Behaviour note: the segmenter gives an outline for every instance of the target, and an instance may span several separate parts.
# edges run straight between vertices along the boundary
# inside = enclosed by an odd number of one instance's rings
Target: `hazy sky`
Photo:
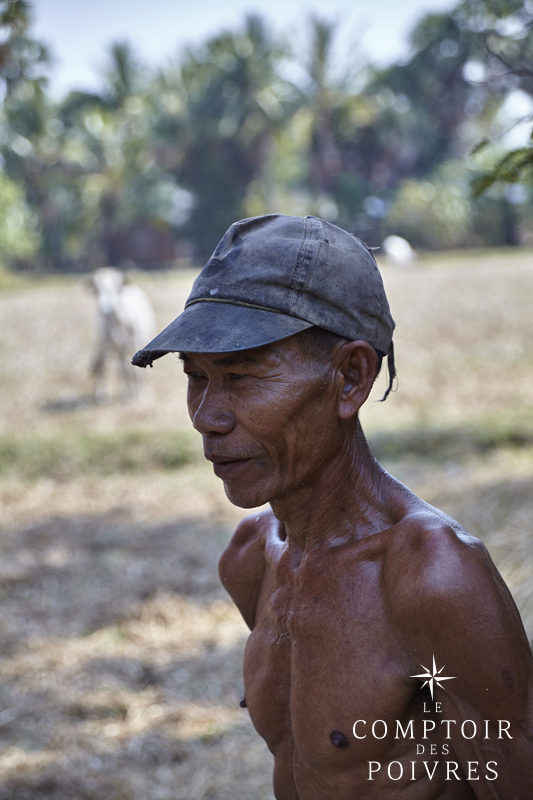
[[[176,54],[183,45],[200,41],[224,28],[235,28],[242,20],[245,13],[252,11],[261,13],[279,29],[294,37],[299,35],[310,12],[340,21],[340,43],[346,45],[359,40],[366,55],[378,63],[387,63],[405,54],[407,34],[420,15],[428,11],[452,8],[455,3],[448,0],[354,0],[270,0],[263,2],[255,0],[112,0],[34,0],[34,23],[31,34],[49,45],[56,59],[51,88],[56,95],[74,87],[88,89],[98,85],[97,69],[104,61],[105,48],[111,41],[129,39],[143,56],[152,62],[161,63],[165,58]]]

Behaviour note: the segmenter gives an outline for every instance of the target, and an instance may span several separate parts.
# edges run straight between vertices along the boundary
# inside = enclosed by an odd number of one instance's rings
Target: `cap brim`
[[[136,366],[146,367],[155,360],[171,352],[221,353],[250,349],[283,339],[311,327],[313,323],[287,315],[228,303],[208,302],[197,302],[190,306],[145,347],[136,353],[131,362]]]

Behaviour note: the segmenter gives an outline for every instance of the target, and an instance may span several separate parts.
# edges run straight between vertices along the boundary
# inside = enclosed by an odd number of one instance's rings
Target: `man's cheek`
[[[189,382],[187,390],[187,397],[186,401],[189,415],[192,420],[199,404],[199,395],[197,391],[195,391]]]
[[[284,428],[282,441],[278,448],[277,453],[282,473],[292,482],[297,481],[299,476],[306,470],[309,464],[309,450],[312,438],[308,433],[297,424],[289,423]]]

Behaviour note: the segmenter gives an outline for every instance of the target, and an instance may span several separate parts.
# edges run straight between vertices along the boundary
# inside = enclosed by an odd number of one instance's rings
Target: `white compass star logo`
[[[435,659],[433,655],[433,668],[432,672],[422,664],[421,666],[426,671],[424,674],[409,676],[415,678],[422,678],[426,679],[421,688],[424,688],[424,686],[429,685],[432,701],[433,699],[434,683],[440,688],[444,689],[440,682],[447,680],[455,679],[455,677],[445,677],[440,675],[444,668],[444,666],[437,670]]]

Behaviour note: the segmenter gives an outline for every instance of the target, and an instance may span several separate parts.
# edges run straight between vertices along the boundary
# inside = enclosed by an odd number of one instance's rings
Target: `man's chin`
[[[269,497],[267,492],[258,490],[256,487],[240,487],[234,486],[228,481],[223,484],[226,495],[230,502],[234,505],[241,508],[248,509],[256,508],[264,505],[269,502]]]

